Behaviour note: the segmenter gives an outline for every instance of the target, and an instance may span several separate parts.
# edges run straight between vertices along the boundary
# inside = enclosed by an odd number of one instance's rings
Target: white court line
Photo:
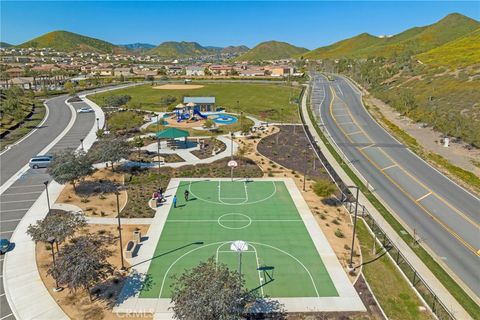
[[[194,222],[217,222],[218,220],[219,219],[212,220],[214,219],[198,219],[200,220],[194,219],[190,220],[184,219],[185,220],[179,219],[176,219],[172,220],[168,220],[165,222],[178,222],[183,223],[183,222],[187,223]],[[283,220],[279,219],[272,220],[268,219],[261,219],[257,220],[251,219],[252,222],[303,222],[303,220],[297,219],[287,219]],[[246,220],[224,219],[223,219],[220,221],[231,222],[235,222],[248,221]]]
[[[428,193],[417,199],[416,202],[418,202],[426,198],[427,197],[432,194],[432,192],[428,192]]]

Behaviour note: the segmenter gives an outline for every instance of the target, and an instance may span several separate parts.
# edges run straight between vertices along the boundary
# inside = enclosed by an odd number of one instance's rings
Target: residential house
[[[204,76],[205,74],[204,68],[203,67],[195,66],[187,66],[186,69],[186,75],[189,76]]]

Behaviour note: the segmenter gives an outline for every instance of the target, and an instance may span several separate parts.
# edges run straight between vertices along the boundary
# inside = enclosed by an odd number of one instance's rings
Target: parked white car
[[[92,108],[88,107],[84,107],[79,109],[78,108],[77,113],[87,113],[94,112],[94,110]]]

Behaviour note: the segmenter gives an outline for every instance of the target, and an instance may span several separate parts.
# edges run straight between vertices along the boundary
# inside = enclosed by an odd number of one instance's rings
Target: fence
[[[449,319],[455,319],[455,317],[442,302],[438,298],[433,291],[423,279],[400,251],[370,214],[364,205],[359,204],[357,213],[366,223],[371,232],[379,241],[387,252],[391,259],[401,271],[429,307],[434,315],[440,320]],[[341,192],[343,205],[352,215],[355,211],[354,198],[353,194],[347,189],[345,184],[332,166],[330,165],[318,146],[305,121],[304,117],[299,104],[300,116],[304,130],[317,156]],[[307,101],[310,101],[309,92],[308,93]],[[335,146],[335,144],[330,145]]]

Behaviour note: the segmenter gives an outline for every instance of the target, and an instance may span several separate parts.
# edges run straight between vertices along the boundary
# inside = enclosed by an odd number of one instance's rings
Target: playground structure
[[[201,119],[207,119],[207,115],[202,114],[200,111],[200,107],[194,105],[193,109],[186,107],[182,109],[176,109],[175,112],[176,119],[177,123],[184,121],[191,122],[195,122]]]

